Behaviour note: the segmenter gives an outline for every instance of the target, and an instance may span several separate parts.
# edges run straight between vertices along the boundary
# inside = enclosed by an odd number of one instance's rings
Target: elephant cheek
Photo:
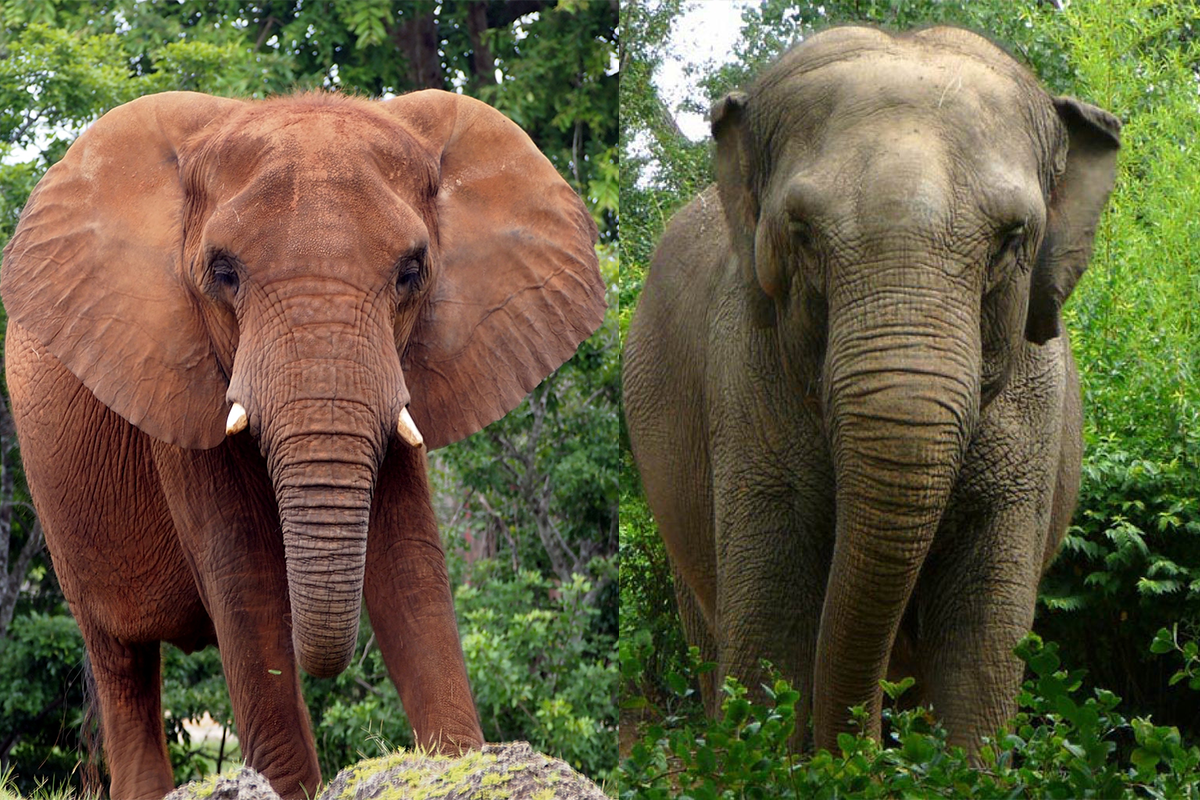
[[[1014,278],[1007,281],[983,299],[980,330],[982,351],[981,380],[981,408],[987,406],[1007,385],[1015,359],[1025,343],[1024,330],[1028,304],[1028,278],[1022,281]]]

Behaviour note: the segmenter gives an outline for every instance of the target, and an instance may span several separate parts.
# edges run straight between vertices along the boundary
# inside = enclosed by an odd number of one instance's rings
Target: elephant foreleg
[[[243,755],[249,765],[262,773],[280,796],[291,799],[316,796],[321,779],[309,717],[301,692],[299,671],[293,652],[284,556],[273,492],[264,470],[254,468],[258,456],[256,446],[246,437],[207,451],[183,450],[165,445],[156,446],[155,457],[164,485],[183,489],[168,493],[173,516],[205,604],[215,628]]]
[[[922,701],[929,703],[950,734],[950,742],[976,751],[983,736],[992,736],[1015,711],[1015,700],[1024,668],[1012,650],[1032,625],[1042,558],[1044,524],[1034,525],[1032,508],[1015,508],[984,523],[977,533],[957,536],[957,545],[938,556],[918,586],[919,658],[924,686],[920,687]]]
[[[424,450],[394,441],[386,457],[376,488],[368,537],[364,595],[376,639],[416,735],[418,745],[450,754],[477,748],[484,742],[468,682],[463,653],[458,635],[454,606],[435,515],[431,505]]]
[[[825,527],[820,514],[803,514],[794,502],[801,494],[790,489],[778,496],[750,491],[737,493],[738,502],[731,507],[718,502],[718,577],[717,624],[720,657],[718,681],[731,674],[758,695],[762,684],[769,682],[759,662],[766,658],[802,695],[796,707],[797,729],[793,744],[801,748],[807,739],[808,717],[812,705],[813,673],[825,583],[828,575],[829,547],[820,533]]]
[[[110,796],[114,798],[147,799],[157,800],[174,789],[174,775],[168,757],[162,721],[160,691],[160,642],[123,643],[85,623],[81,627],[89,653],[100,709],[104,746],[111,773]]]

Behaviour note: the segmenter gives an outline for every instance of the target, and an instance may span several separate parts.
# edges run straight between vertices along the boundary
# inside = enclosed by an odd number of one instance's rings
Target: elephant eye
[[[802,247],[807,247],[811,245],[813,240],[813,231],[811,225],[806,221],[792,217],[788,221],[788,229],[795,243]]]
[[[217,254],[211,259],[210,266],[213,278],[216,284],[227,288],[236,294],[240,285],[240,278],[237,264],[232,257],[226,254]]]
[[[1017,223],[1004,230],[998,238],[999,244],[992,259],[993,264],[997,264],[1003,259],[1019,250],[1026,237],[1026,227],[1024,223]]]
[[[403,296],[420,289],[425,275],[426,250],[422,247],[420,250],[405,257],[399,263],[396,281],[397,288]]]

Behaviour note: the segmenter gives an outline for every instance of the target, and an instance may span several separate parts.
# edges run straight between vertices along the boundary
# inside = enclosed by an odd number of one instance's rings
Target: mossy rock
[[[589,780],[576,772],[563,762],[540,754],[524,741],[504,744],[488,744],[481,749],[456,758],[405,751],[362,762],[341,772],[320,795],[320,800],[606,800],[604,793]]]
[[[174,790],[163,800],[280,800],[279,796],[272,788],[266,778],[256,771],[247,766],[217,775],[212,775],[202,780],[189,783]]]
[[[459,757],[442,756],[402,750],[382,757],[365,760],[340,772],[319,794],[317,800],[607,800],[605,794],[591,781],[577,773],[562,761],[542,755],[525,742],[488,745]],[[166,800],[280,800],[265,779],[252,769],[244,767],[240,771],[191,783],[172,792]]]

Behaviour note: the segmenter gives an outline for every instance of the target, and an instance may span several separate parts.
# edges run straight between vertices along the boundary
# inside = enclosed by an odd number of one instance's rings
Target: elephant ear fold
[[[582,201],[518,125],[485,103],[458,94],[426,89],[385,102],[385,107],[424,146],[439,166],[436,200],[435,284],[400,358],[411,396],[410,410],[430,449],[457,441],[504,416],[602,324],[606,307],[605,290],[595,251],[597,228]]]
[[[779,274],[770,268],[760,270],[757,265],[755,241],[760,210],[758,198],[753,190],[753,178],[756,168],[746,120],[748,97],[744,92],[732,92],[714,104],[711,110],[711,126],[716,145],[716,169],[718,189],[728,226],[732,248],[740,266],[750,305],[752,320],[757,327],[767,327],[774,323],[774,308],[772,299],[779,291]]]
[[[1116,117],[1104,110],[1069,97],[1054,98],[1054,105],[1067,132],[1068,146],[1065,169],[1052,190],[1047,217],[1047,229],[1032,271],[1026,338],[1040,345],[1060,334],[1060,310],[1086,267],[1091,254],[1096,227],[1114,182],[1121,124]]]
[[[211,347],[209,335],[182,274],[184,191],[177,164],[180,145],[242,103],[190,92],[171,92],[140,98],[108,112],[84,132],[34,189],[4,255],[0,293],[10,318],[31,333],[105,405],[152,437],[188,448],[208,448],[222,442],[226,382]]]

